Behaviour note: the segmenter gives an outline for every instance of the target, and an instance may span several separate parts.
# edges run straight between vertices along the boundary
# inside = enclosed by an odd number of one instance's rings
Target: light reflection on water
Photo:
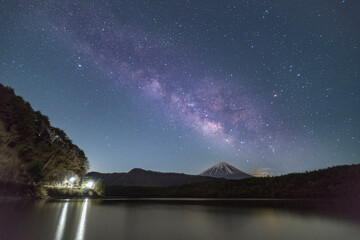
[[[64,233],[67,220],[67,214],[69,205],[69,201],[67,199],[66,201],[62,207],[61,214],[59,219],[55,236],[55,240],[60,240],[64,239]],[[75,240],[84,240],[85,233],[86,227],[86,218],[88,206],[88,199],[85,199],[85,200],[82,207],[80,220],[77,228]],[[72,223],[68,225],[69,231],[71,231],[71,229],[74,224]]]
[[[85,228],[86,216],[88,205],[88,199],[86,199],[82,209],[81,218],[78,227],[77,231],[76,240],[83,240],[84,238],[85,232]]]
[[[201,202],[193,200],[192,202],[181,200],[176,202],[168,200],[120,200],[77,200],[55,201],[28,201],[0,202],[0,239],[13,240],[23,239],[30,240],[48,239],[61,240],[137,239],[178,240],[187,240],[204,239],[211,240],[224,239],[229,240],[272,239],[277,240],[302,239],[338,240],[336,239],[358,240],[360,235],[360,216],[352,221],[351,218],[347,220],[336,216],[333,205],[325,206],[327,202],[317,202],[272,201],[256,201],[248,200],[244,202],[219,201],[206,200]],[[317,205],[327,211],[316,212],[312,207],[310,211],[307,207]],[[290,203],[290,207],[283,207]]]
[[[66,221],[67,213],[69,203],[70,202],[66,201],[62,208],[61,214],[58,225],[55,237],[55,240],[61,240],[63,237],[65,225]]]

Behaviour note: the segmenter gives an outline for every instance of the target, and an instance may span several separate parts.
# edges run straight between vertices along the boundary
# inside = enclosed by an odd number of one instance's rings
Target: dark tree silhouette
[[[4,86],[0,84],[0,182],[5,183],[19,184],[38,187],[59,180],[66,172],[71,171],[81,177],[86,174],[89,167],[89,163],[83,151],[71,141],[64,131],[50,125],[49,118],[38,111],[34,111],[28,102],[24,101],[22,97],[16,96],[13,89]]]

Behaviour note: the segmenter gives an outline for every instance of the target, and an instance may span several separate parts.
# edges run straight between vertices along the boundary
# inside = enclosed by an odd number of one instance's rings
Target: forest
[[[48,117],[44,115],[39,111],[35,111],[28,102],[24,101],[22,97],[16,96],[13,89],[0,84],[0,194],[14,193],[18,195],[41,196],[46,195],[45,186],[49,186],[60,183],[68,176],[77,176],[76,180],[80,181],[87,171],[89,167],[89,162],[83,151],[76,145],[71,140],[64,131],[51,125]]]
[[[106,196],[113,196],[136,197],[176,197],[181,198],[185,197],[208,198],[271,198],[294,199],[330,199],[353,200],[360,200],[360,164],[348,165],[339,166],[303,173],[293,173],[281,176],[271,177],[257,177],[238,180],[229,180],[223,179],[214,181],[175,186],[165,188],[151,187],[111,186],[106,186]]]

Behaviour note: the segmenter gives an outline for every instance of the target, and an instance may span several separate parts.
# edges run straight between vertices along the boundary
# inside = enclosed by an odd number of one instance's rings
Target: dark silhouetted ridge
[[[193,183],[209,181],[215,180],[214,178],[210,177],[194,175],[189,175],[181,173],[166,173],[140,169],[141,168],[135,168],[127,173],[107,173],[91,172],[86,175],[94,180],[101,178],[104,180],[106,185],[111,185],[134,186],[143,186],[164,187],[178,185]]]

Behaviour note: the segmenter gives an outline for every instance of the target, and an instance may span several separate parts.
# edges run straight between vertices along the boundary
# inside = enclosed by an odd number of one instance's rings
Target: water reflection
[[[63,205],[59,222],[57,228],[56,234],[55,236],[55,240],[61,240],[63,237],[64,231],[66,220],[67,212],[69,203],[67,200],[66,203]]]
[[[0,239],[13,240],[25,239],[30,240],[48,239],[57,240],[73,239],[82,240],[97,240],[101,239],[116,240],[120,239],[193,240],[201,239],[214,240],[222,239],[231,240],[239,240],[266,239],[275,240],[304,239],[335,240],[341,239],[352,240],[358,240],[360,235],[360,212],[351,208],[358,217],[354,219],[338,217],[337,212],[342,209],[344,213],[348,213],[346,204],[336,202],[328,203],[323,201],[299,202],[278,200],[274,201],[257,201],[253,200],[233,202],[229,200],[223,201],[205,200],[201,202],[189,200],[137,200],[126,199],[96,200],[87,200],[47,201],[26,201],[0,202]]]
[[[75,239],[78,240],[83,240],[84,238],[85,230],[85,226],[86,216],[88,204],[88,199],[86,199],[82,210],[80,222],[78,227],[76,237]]]

